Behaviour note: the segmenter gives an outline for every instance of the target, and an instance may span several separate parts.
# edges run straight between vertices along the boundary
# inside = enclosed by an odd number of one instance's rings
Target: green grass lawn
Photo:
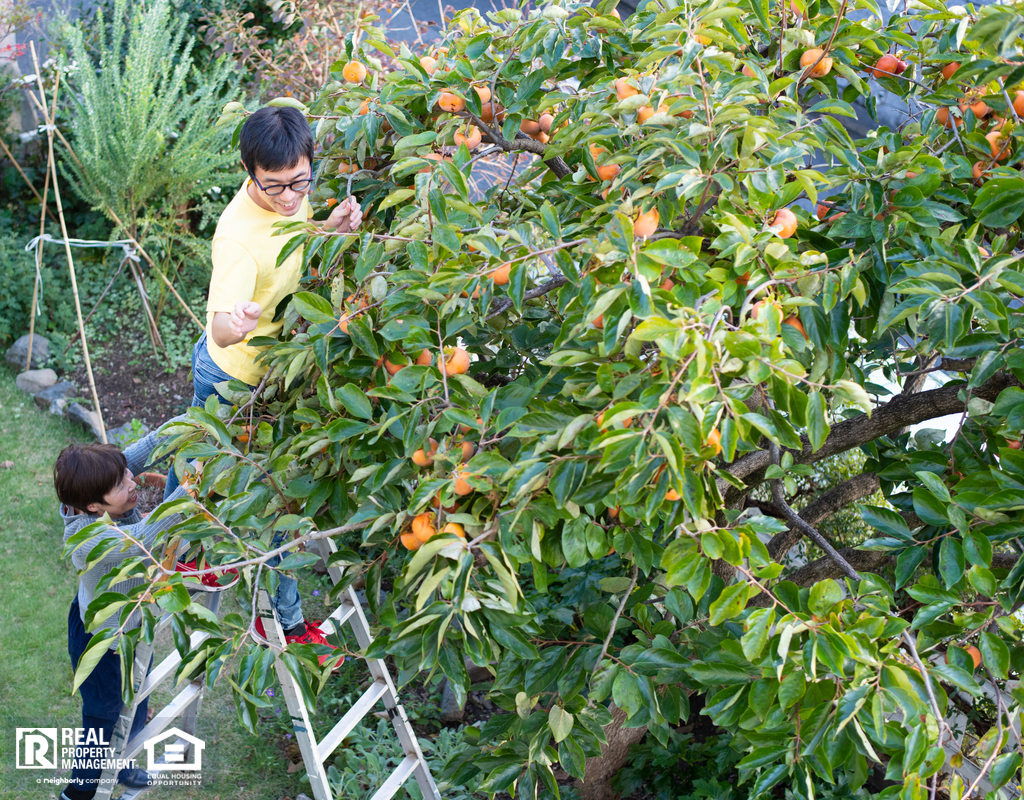
[[[52,465],[62,448],[85,437],[79,428],[35,406],[30,396],[15,389],[12,373],[0,366],[0,462],[12,461],[14,466],[0,469],[0,549],[0,583],[5,587],[0,622],[0,799],[57,798],[61,787],[37,783],[37,778],[53,774],[46,770],[16,770],[15,731],[17,727],[75,727],[80,725],[80,697],[71,695],[72,675],[66,645],[68,609],[77,589],[75,568],[62,558],[62,525],[52,485]],[[205,696],[197,733],[205,742],[202,788],[155,788],[146,797],[265,800],[293,798],[309,784],[301,781],[302,772],[286,774],[287,763],[280,748],[283,725],[268,723],[260,736],[251,736],[238,725],[229,685],[223,680]],[[161,707],[171,694],[166,690],[156,692],[151,706]],[[238,606],[233,591],[224,598],[224,611]],[[157,659],[170,648],[165,642]]]

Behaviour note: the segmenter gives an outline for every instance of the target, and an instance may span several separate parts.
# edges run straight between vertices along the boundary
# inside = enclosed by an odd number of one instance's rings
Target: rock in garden
[[[450,686],[450,682],[446,679],[444,683],[441,700],[440,717],[441,722],[448,723],[458,722],[462,720],[464,713],[464,708],[459,702],[455,693]]]
[[[11,348],[7,350],[6,357],[7,363],[13,368],[20,372],[26,368],[26,359],[28,355],[28,347],[30,336],[26,334],[15,341]],[[50,359],[50,345],[47,338],[35,333],[30,369],[39,369]]]
[[[59,399],[64,400],[75,395],[77,391],[77,388],[72,382],[62,381],[51,386],[36,394],[34,398],[37,404],[44,408],[50,407],[53,402]]]
[[[54,385],[57,381],[57,376],[53,369],[36,369],[26,371],[17,375],[16,380],[16,385],[18,389],[32,394],[36,394]]]
[[[65,417],[79,423],[92,432],[97,440],[101,440],[101,435],[100,418],[96,411],[89,410],[77,403],[71,403],[65,407]]]
[[[51,414],[62,417],[64,416],[64,409],[68,402],[68,399],[63,397],[53,400],[49,405],[49,410]]]
[[[127,423],[123,425],[107,431],[107,436],[108,442],[115,444],[123,449],[130,444],[148,434],[151,430],[144,423],[140,423],[138,434],[133,430],[132,423]]]

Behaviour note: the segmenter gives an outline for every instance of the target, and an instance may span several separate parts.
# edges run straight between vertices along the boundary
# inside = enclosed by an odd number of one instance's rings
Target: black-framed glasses
[[[259,189],[269,196],[277,196],[283,193],[287,187],[294,192],[303,194],[309,191],[312,187],[313,182],[312,177],[312,168],[311,166],[309,178],[294,182],[286,185],[276,184],[266,187],[262,185],[251,171],[248,173]]]

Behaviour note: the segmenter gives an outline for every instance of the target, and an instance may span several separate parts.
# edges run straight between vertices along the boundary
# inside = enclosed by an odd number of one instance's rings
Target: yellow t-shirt
[[[262,349],[247,345],[249,338],[260,336],[278,337],[283,325],[283,321],[273,322],[278,303],[298,289],[302,266],[302,247],[292,253],[280,267],[276,266],[278,256],[291,237],[279,234],[273,226],[277,222],[305,220],[313,216],[308,201],[304,197],[300,211],[290,218],[259,207],[247,193],[247,180],[220,216],[212,243],[212,257],[213,267],[207,306],[207,347],[213,361],[228,374],[250,385],[257,385],[266,371],[266,366],[255,362]],[[231,312],[239,301],[255,301],[263,310],[255,328],[243,342],[222,348],[213,341],[212,330],[213,315],[217,312]]]

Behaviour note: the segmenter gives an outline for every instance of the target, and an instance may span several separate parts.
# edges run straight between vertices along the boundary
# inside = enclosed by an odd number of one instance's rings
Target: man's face
[[[91,503],[86,510],[90,513],[100,515],[107,513],[113,518],[124,517],[134,509],[138,502],[137,487],[134,481],[134,474],[127,468],[120,483],[104,496],[102,503]]]
[[[257,204],[266,210],[273,211],[283,216],[289,217],[295,215],[300,209],[305,193],[296,192],[286,187],[281,194],[269,195],[254,184],[252,195]],[[257,167],[252,172],[259,184],[266,189],[274,187],[287,186],[295,182],[310,179],[310,161],[303,156],[293,168],[277,171],[267,171]]]

